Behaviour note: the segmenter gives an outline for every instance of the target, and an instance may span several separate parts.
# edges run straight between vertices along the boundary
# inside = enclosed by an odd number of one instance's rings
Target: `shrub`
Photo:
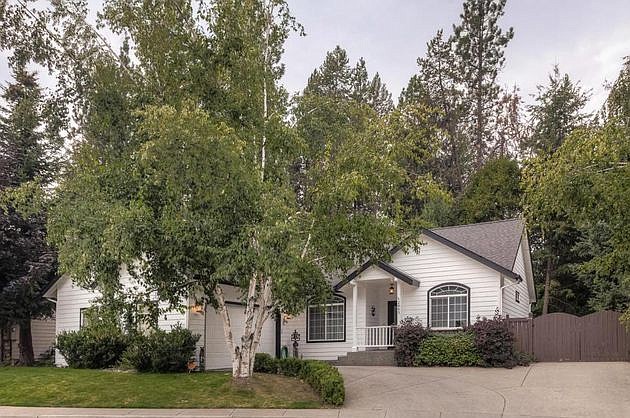
[[[254,368],[254,372],[274,374],[278,372],[278,360],[270,355],[266,353],[258,353],[255,355]]]
[[[401,367],[410,367],[414,365],[414,361],[420,347],[421,341],[428,336],[428,331],[424,328],[420,322],[411,318],[405,318],[396,329],[394,342],[395,352],[395,357],[397,365]]]
[[[483,319],[477,322],[470,327],[475,336],[475,345],[482,360],[481,365],[488,367],[512,367],[519,363],[515,353],[514,344],[514,336],[510,331],[505,320],[497,316],[493,319]]]
[[[335,367],[325,362],[314,360],[301,361],[303,362],[299,377],[311,386],[319,395],[324,402],[331,405],[338,406],[343,405],[345,398],[345,389],[342,375]]]
[[[291,377],[296,377],[301,379],[308,384],[318,393],[320,397],[325,403],[336,406],[343,405],[345,398],[345,390],[343,378],[337,369],[333,366],[325,362],[316,360],[303,360],[296,358],[289,358],[275,359],[269,355],[264,353],[259,353],[255,355],[254,372],[269,373],[276,373]]]
[[[121,358],[128,345],[128,338],[124,335],[120,329],[112,326],[100,326],[98,327],[87,327],[77,331],[64,331],[57,336],[57,340],[56,347],[64,357],[69,366],[75,368],[100,369],[111,367],[117,364]]]
[[[123,357],[123,363],[134,368],[139,371],[144,372],[148,371],[155,372],[180,372],[186,370],[188,362],[194,355],[199,335],[193,335],[191,331],[178,325],[169,332],[161,330],[156,330],[147,335],[138,335],[134,337],[130,344]]]
[[[281,374],[292,377],[300,377],[301,370],[303,366],[304,361],[298,358],[291,357],[287,358],[278,359],[278,373]]]
[[[473,333],[468,331],[460,331],[460,332],[445,334],[432,334],[426,338],[421,342],[419,351],[415,359],[414,365],[419,366],[475,366],[479,364],[481,360],[475,346],[475,337]]]

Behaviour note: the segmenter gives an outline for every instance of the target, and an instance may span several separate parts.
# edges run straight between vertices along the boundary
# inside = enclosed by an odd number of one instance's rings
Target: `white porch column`
[[[403,318],[402,317],[402,288],[399,279],[395,278],[394,280],[396,284],[397,305],[397,320],[398,324]]]
[[[352,351],[358,351],[357,328],[357,310],[358,288],[357,283],[353,280],[351,283],[353,288],[352,291],[352,311],[353,317],[352,315],[353,333],[353,344]]]

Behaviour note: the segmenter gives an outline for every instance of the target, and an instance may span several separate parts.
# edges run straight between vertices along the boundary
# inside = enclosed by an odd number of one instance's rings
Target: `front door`
[[[388,301],[387,318],[387,325],[397,325],[397,301]]]

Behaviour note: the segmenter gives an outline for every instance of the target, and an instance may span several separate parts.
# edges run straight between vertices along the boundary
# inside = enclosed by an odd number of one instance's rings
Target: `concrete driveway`
[[[385,417],[389,418],[410,417],[516,417],[520,416],[573,417],[630,417],[630,363],[537,363],[529,367],[520,367],[513,369],[447,368],[344,367],[340,367],[346,383],[346,413],[351,411],[358,417]]]

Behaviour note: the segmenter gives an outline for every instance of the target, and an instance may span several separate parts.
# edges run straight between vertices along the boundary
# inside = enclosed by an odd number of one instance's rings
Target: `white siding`
[[[530,310],[530,303],[529,294],[527,286],[527,279],[524,258],[525,247],[521,241],[514,264],[513,271],[521,276],[524,280],[520,283],[503,289],[503,315],[508,315],[513,318],[525,318],[529,316]],[[518,290],[520,303],[516,303],[515,293]],[[507,279],[503,285],[510,283]]]
[[[98,292],[91,291],[74,285],[68,276],[62,276],[57,284],[56,322],[56,334],[66,331],[72,331],[80,329],[80,309],[90,307],[94,299],[99,296]],[[55,358],[55,362],[57,366],[68,366],[62,355],[56,349]]]
[[[35,359],[37,360],[44,354],[48,352],[55,342],[56,321],[54,317],[52,318],[32,320],[31,325],[33,348]]]
[[[190,309],[188,309],[186,313],[187,317],[186,320],[187,324],[187,328],[194,334],[199,335],[199,339],[196,344],[197,348],[195,354],[195,356],[199,365],[200,358],[201,348],[204,347],[204,329],[205,315],[208,314],[194,312]],[[189,308],[191,308],[197,303],[197,298],[191,297],[188,304]],[[211,313],[213,313],[213,310],[211,306],[205,308]]]
[[[353,339],[352,306],[352,285],[348,284],[342,290],[340,294],[346,298],[346,338],[344,342],[326,342],[308,343],[306,334],[306,314],[301,314],[287,321],[283,321],[281,327],[281,346],[287,346],[290,357],[292,354],[292,346],[291,335],[296,329],[300,335],[299,348],[299,355],[304,358],[326,360],[335,360],[340,356],[352,350]],[[364,286],[359,285],[358,292],[357,317],[357,326],[361,327],[365,326],[366,320],[366,292]]]
[[[428,291],[435,286],[445,283],[458,283],[469,287],[470,319],[471,323],[475,322],[477,318],[492,318],[499,305],[500,278],[499,273],[461,253],[429,238],[423,237],[425,244],[421,246],[418,254],[411,250],[408,254],[400,251],[393,256],[392,265],[396,268],[410,275],[420,281],[420,287],[403,285],[402,308],[402,317],[411,317],[418,318],[425,327],[428,323]]]

